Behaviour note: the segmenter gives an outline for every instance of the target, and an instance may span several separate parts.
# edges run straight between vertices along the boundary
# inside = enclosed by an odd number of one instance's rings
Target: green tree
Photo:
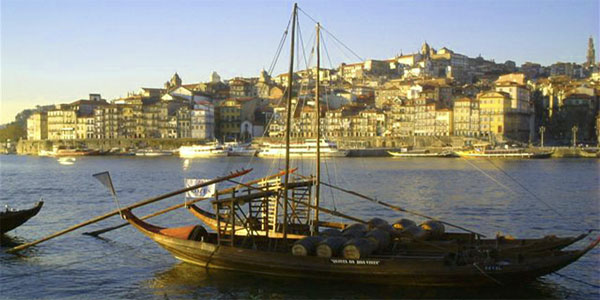
[[[9,139],[12,141],[17,141],[21,138],[27,137],[26,136],[26,128],[14,122],[5,126],[4,128],[0,129],[0,142],[4,142]]]

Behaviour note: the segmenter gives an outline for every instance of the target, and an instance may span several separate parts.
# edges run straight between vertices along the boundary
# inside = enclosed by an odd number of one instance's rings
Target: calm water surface
[[[563,276],[550,275],[523,287],[474,289],[416,289],[385,286],[284,279],[207,270],[179,262],[151,241],[132,228],[126,227],[105,234],[102,239],[86,236],[81,233],[122,223],[117,216],[35,246],[23,252],[21,257],[0,252],[0,299],[94,299],[129,298],[133,299],[328,298],[546,298],[600,299],[600,249],[596,248],[578,261],[559,272]],[[575,235],[592,228],[600,228],[600,161],[580,159],[524,160],[404,159],[382,158],[342,158],[329,161],[323,169],[328,181],[407,208],[424,212],[492,236],[498,231],[520,237],[536,237],[548,234]],[[103,171],[110,171],[121,203],[127,205],[146,198],[182,188],[184,178],[212,178],[233,170],[248,167],[255,168],[244,180],[261,177],[282,167],[280,161],[243,158],[227,158],[186,160],[175,157],[153,158],[86,157],[77,159],[74,165],[61,165],[53,158],[18,156],[0,156],[0,204],[20,208],[30,207],[42,197],[45,202],[42,212],[27,223],[8,234],[9,240],[3,240],[2,251],[11,243],[28,242],[114,209],[116,205],[106,190],[90,175]],[[403,216],[372,203],[324,189],[322,202],[324,207],[335,208],[357,217],[381,217],[392,221]],[[187,211],[175,211],[152,219],[151,223],[168,226],[198,223]],[[140,216],[182,202],[182,195],[133,211]],[[306,163],[300,163],[300,171],[308,175],[313,167]],[[565,277],[572,277],[589,284],[574,281]]]

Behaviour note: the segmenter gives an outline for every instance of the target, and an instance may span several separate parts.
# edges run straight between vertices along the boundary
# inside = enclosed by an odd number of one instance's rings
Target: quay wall
[[[137,149],[146,148],[150,148],[166,150],[176,149],[183,145],[191,145],[206,142],[205,140],[197,139],[191,139],[188,138],[184,139],[88,139],[66,140],[20,140],[17,146],[17,154],[33,155],[37,155],[41,149],[51,151],[54,146],[61,146],[79,148],[84,147],[103,151],[107,151],[113,148],[133,148]]]
[[[332,139],[342,149],[350,150],[349,156],[360,157],[367,157],[388,156],[387,151],[396,151],[401,148],[410,146],[419,149],[441,150],[446,147],[461,148],[467,141],[474,144],[480,141],[470,138],[452,137],[427,137],[387,138],[383,137]],[[149,148],[168,150],[176,149],[183,145],[189,145],[208,142],[205,140],[185,138],[187,139],[92,139],[70,140],[20,140],[16,146],[16,154],[29,155],[37,155],[40,150],[52,150],[54,146],[61,146],[77,148],[85,147],[105,151],[115,148],[130,148],[134,149]],[[591,157],[588,155],[582,155],[583,150],[579,148],[567,147],[547,147],[543,148],[535,147],[532,151],[545,151],[554,150],[552,157],[560,158]],[[266,142],[280,142],[280,139],[263,137],[254,139],[253,144],[260,144]],[[292,139],[292,143],[300,141]],[[597,147],[592,149],[598,151]]]

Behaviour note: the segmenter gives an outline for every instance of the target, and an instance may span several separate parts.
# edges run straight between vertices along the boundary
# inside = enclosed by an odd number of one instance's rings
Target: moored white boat
[[[61,157],[56,160],[60,163],[58,164],[67,165],[73,165],[76,160],[76,158],[72,157]]]
[[[54,156],[56,155],[56,151],[52,150],[54,151],[45,150],[41,150],[38,152],[38,156]]]
[[[290,144],[290,148],[289,153],[290,157],[316,157],[317,151],[317,144],[316,139],[308,139],[303,143],[298,143]],[[264,143],[257,155],[260,157],[284,157],[285,155],[286,145],[282,143]],[[322,139],[321,139],[319,147],[321,156],[330,157],[344,157],[348,155],[349,151],[345,150],[340,150],[334,142]]]
[[[229,156],[256,156],[258,149],[253,148],[248,144],[236,144],[238,143],[227,146],[227,151]]]
[[[221,145],[217,143],[203,145],[181,146],[179,149],[179,157],[190,158],[215,157],[220,157],[227,156],[228,154],[227,150]]]
[[[135,151],[135,156],[155,157],[160,156],[169,156],[174,155],[172,151],[165,150],[149,149],[142,149]]]

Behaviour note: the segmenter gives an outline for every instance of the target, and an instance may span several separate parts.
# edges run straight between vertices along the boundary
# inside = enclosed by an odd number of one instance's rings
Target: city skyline
[[[210,73],[215,70],[224,78],[239,76],[257,76],[260,69],[268,67],[289,16],[293,2],[200,2],[178,1],[172,3],[148,1],[132,2],[80,2],[62,1],[55,3],[2,1],[2,91],[0,124],[10,122],[19,111],[41,105],[73,101],[85,97],[90,93],[101,93],[105,99],[114,99],[142,87],[160,87],[173,72],[178,72],[186,83],[207,81]],[[446,47],[471,57],[482,56],[500,63],[511,59],[519,65],[527,61],[548,65],[557,61],[581,63],[585,61],[588,37],[598,37],[598,1],[536,1],[524,3],[516,2],[432,1],[424,3],[379,1],[368,5],[358,2],[328,2],[302,1],[298,4],[364,58],[385,59],[401,53],[416,53],[425,40],[435,48]],[[285,62],[280,61],[275,73],[285,69]],[[357,62],[347,58],[336,61]],[[399,11],[415,11],[413,15]],[[310,25],[305,17],[303,25]],[[365,21],[364,17],[377,16]]]

